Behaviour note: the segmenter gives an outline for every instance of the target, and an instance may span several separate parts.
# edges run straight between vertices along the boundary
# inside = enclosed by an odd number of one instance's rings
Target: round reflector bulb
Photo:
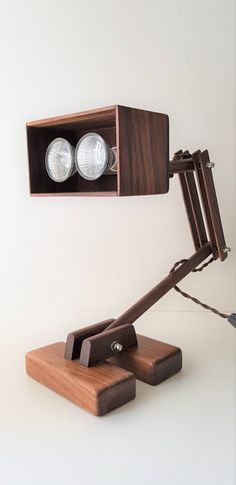
[[[75,164],[77,169],[82,178],[92,181],[97,179],[108,169],[112,168],[115,163],[115,153],[100,135],[96,133],[88,133],[81,137],[77,144],[75,151]]]
[[[66,139],[62,138],[55,138],[49,145],[46,152],[45,159],[45,164],[47,172],[49,176],[53,181],[58,182],[63,182],[73,175],[76,171],[74,160],[74,148]]]

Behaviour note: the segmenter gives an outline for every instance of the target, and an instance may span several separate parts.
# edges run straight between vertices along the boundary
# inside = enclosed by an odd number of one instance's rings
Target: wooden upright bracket
[[[211,243],[212,251],[214,259],[220,258],[222,262],[227,258],[228,254],[224,236],[220,213],[216,194],[212,171],[214,163],[210,161],[208,150],[201,151],[199,150],[192,155],[194,161],[200,192],[209,234],[209,239]]]

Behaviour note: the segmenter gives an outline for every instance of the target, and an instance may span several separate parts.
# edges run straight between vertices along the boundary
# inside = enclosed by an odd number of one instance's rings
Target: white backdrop
[[[235,341],[234,330],[224,321],[200,311],[194,304],[171,292],[136,324],[139,331],[181,346],[186,351],[185,370],[181,375],[155,389],[139,384],[137,400],[102,420],[97,420],[27,378],[24,372],[24,352],[64,338],[68,332],[81,326],[118,315],[163,277],[177,259],[190,256],[193,249],[177,179],[172,180],[169,194],[162,196],[123,198],[30,198],[29,193],[25,123],[30,120],[59,115],[116,103],[166,113],[170,116],[170,154],[181,148],[192,150],[208,148],[215,165],[214,174],[227,243],[233,249],[225,264],[217,262],[200,275],[190,275],[182,284],[183,288],[223,311],[235,311],[235,253],[236,243],[235,216],[235,6],[232,0],[212,1],[113,1],[63,1],[51,0],[13,1],[2,0],[0,4],[1,100],[1,148],[2,180],[0,194],[1,239],[0,244],[0,291],[2,395],[1,400],[2,448],[2,485],[65,485],[78,473],[78,483],[88,485],[140,485],[145,483],[165,485],[234,485],[234,445],[235,388],[233,372]],[[174,401],[180,406],[180,416],[170,405]],[[199,399],[203,394],[206,398],[199,408]]]

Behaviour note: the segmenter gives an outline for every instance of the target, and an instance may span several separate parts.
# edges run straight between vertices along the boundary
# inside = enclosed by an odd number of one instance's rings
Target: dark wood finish
[[[135,396],[135,390],[136,384],[134,375],[128,371],[117,367],[107,362],[103,362],[95,367],[89,368],[83,367],[76,361],[69,361],[64,359],[64,343],[60,342],[26,353],[26,369],[28,374],[39,382],[95,415],[100,416],[132,400]]]
[[[108,360],[111,362],[125,369],[129,370],[135,374],[136,378],[146,383],[153,385],[157,385],[180,371],[182,367],[182,353],[180,348],[141,335],[137,335],[138,343],[138,347],[132,348],[123,354],[114,356]]]
[[[211,168],[207,167],[207,165],[210,161],[208,150],[204,150],[201,154],[199,161],[205,186],[205,191],[212,223],[215,239],[216,244],[219,256],[222,262],[229,255],[223,251],[226,245],[223,230],[219,208],[217,199],[213,177],[212,170]]]
[[[118,191],[119,195],[136,195],[159,194],[168,192],[169,186],[169,171],[168,167],[169,161],[169,122],[168,115],[121,106],[117,106],[118,126],[118,134],[117,138],[118,144],[119,161],[118,184]]]
[[[192,158],[187,159],[171,160],[169,163],[169,171],[170,175],[181,173],[191,172],[195,170],[194,163]]]
[[[70,129],[71,124],[77,125],[78,123],[90,129],[91,125],[96,127],[105,126],[110,123],[114,121],[114,114],[116,106],[114,105],[105,107],[83,111],[61,116],[54,117],[28,122],[26,126],[32,127],[36,127],[40,128],[45,127],[53,127],[62,125]]]
[[[201,151],[199,150],[194,152],[192,156],[195,164],[195,168],[199,187],[199,191],[201,195],[202,204],[205,216],[205,218],[208,230],[208,234],[212,249],[212,253],[215,260],[219,257],[217,247],[214,229],[213,226],[207,195],[205,183],[201,166]]]
[[[195,179],[195,175],[192,173],[186,173],[186,180],[190,197],[194,218],[195,221],[198,234],[199,244],[200,248],[202,246],[208,241],[204,222],[199,198],[196,184]]]
[[[43,193],[30,193],[31,197],[43,197],[47,196],[54,197],[79,197],[77,196],[84,197],[94,197],[92,196],[101,197],[112,197],[117,196],[117,192],[107,191],[103,191],[95,192],[97,191],[91,192],[93,191],[83,192],[71,192],[67,192]]]
[[[123,346],[122,353],[127,351],[130,347],[137,346],[137,340],[135,330],[133,326],[134,325],[126,324],[119,327],[105,331],[96,335],[93,335],[85,339],[82,344],[80,355],[80,364],[84,366],[89,367],[114,355],[114,352],[111,347],[113,342],[117,342]]]
[[[168,191],[169,183],[168,150],[169,146],[168,129],[168,115],[118,106],[110,106],[110,107],[46,119],[27,123],[27,131],[31,195],[58,195],[101,196],[134,195],[164,193]],[[77,173],[63,183],[57,183],[50,179],[45,168],[45,155],[47,147],[52,140],[57,137],[64,137],[75,147],[80,137],[91,131],[99,133],[111,147],[117,146],[118,156],[117,174],[109,172],[95,181],[88,181],[84,179]]]
[[[65,352],[64,357],[69,360],[79,359],[80,355],[81,348],[83,340],[93,335],[97,335],[99,333],[104,331],[108,325],[114,321],[114,319],[108,319],[93,325],[88,326],[84,328],[71,332],[68,334],[65,348]]]
[[[200,246],[199,242],[198,231],[196,221],[194,216],[194,212],[193,207],[191,201],[191,197],[189,192],[188,187],[187,181],[185,173],[180,173],[179,176],[182,193],[186,211],[192,237],[195,249],[199,249]]]
[[[119,317],[110,324],[107,328],[107,330],[117,327],[124,324],[128,322],[133,323],[146,311],[180,281],[188,274],[208,257],[212,252],[211,245],[210,243],[206,243],[184,263],[171,274],[166,277],[138,301]]]
[[[201,208],[197,189],[194,174],[192,173],[185,173],[179,175],[186,210],[189,222],[195,248],[196,249],[203,246],[207,241],[207,237]]]

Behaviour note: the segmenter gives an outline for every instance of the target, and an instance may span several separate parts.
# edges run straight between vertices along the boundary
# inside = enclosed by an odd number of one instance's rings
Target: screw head
[[[113,342],[112,342],[111,346],[111,350],[114,352],[118,352],[118,353],[122,351],[123,349],[123,345],[116,341],[115,341]]]
[[[226,246],[223,248],[223,252],[225,253],[229,253],[231,250],[231,248]]]
[[[213,162],[207,162],[206,165],[207,168],[214,168],[215,167],[215,163]]]

